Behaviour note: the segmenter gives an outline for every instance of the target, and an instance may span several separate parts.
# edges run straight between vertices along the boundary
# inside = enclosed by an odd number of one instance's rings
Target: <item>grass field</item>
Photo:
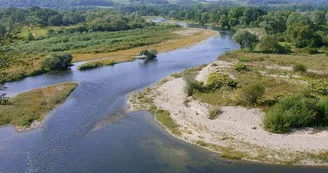
[[[67,51],[73,54],[73,62],[89,60],[116,56],[116,61],[126,61],[131,60],[131,56],[136,54],[134,51],[131,52],[127,50],[150,45],[158,44],[170,40],[178,40],[182,37],[172,32],[182,29],[173,26],[163,25],[140,29],[114,32],[95,32],[79,34],[74,33],[72,34],[62,34],[43,39],[44,40],[37,40],[28,42],[22,41],[17,44],[12,52],[9,52],[13,55],[9,65],[10,66],[0,70],[0,82],[5,82],[19,80],[25,78],[25,77],[44,73],[40,68],[39,62],[47,55],[51,52]],[[47,30],[46,29],[36,29],[40,35]]]
[[[50,112],[57,105],[64,102],[69,95],[79,84],[70,82],[71,83],[63,83],[43,88],[37,89],[22,93],[14,97],[9,99],[9,105],[0,105],[0,125],[9,124],[16,126],[21,126],[28,127],[36,120],[42,121],[49,111]]]
[[[235,51],[227,54],[226,55],[219,58],[220,60],[231,61],[236,61],[234,60],[242,61],[246,63],[251,63],[255,65],[261,65],[259,66],[267,65],[271,65],[287,66],[291,67],[296,64],[302,64],[306,65],[309,69],[322,71],[328,73],[328,56],[325,54],[316,54],[314,55],[297,53],[284,55],[286,54],[271,54],[255,53],[240,51]]]
[[[47,31],[51,29],[56,30],[58,30],[64,28],[72,28],[77,26],[78,25],[73,25],[71,26],[56,26],[40,27],[26,27],[22,28],[21,35],[22,36],[26,38],[27,38],[28,34],[31,33],[35,36],[33,37],[37,39],[40,38],[42,35],[42,37],[46,37],[47,35]]]
[[[134,60],[136,55],[141,51],[147,49],[156,49],[159,53],[164,52],[170,51],[189,46],[198,43],[215,34],[215,32],[208,30],[203,30],[193,34],[192,36],[185,36],[177,34],[175,34],[175,39],[171,39],[157,44],[149,45],[125,50],[121,50],[113,52],[94,54],[74,54],[75,59],[74,57],[73,61],[78,62],[76,61],[81,61],[104,58],[107,58],[95,61],[87,62],[80,66],[87,67],[85,66],[91,67],[86,69],[88,69],[102,66],[111,65],[117,63],[129,61],[133,61]]]

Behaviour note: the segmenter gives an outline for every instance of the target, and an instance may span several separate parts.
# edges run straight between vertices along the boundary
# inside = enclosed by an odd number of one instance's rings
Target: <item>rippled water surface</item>
[[[18,82],[8,83],[8,94],[13,95],[25,91],[67,81],[76,81],[80,83],[78,87],[72,93],[64,104],[59,106],[47,116],[45,122],[41,128],[30,132],[18,133],[11,127],[0,127],[0,172],[142,172],[298,172],[327,172],[327,169],[319,168],[285,167],[239,162],[232,162],[220,159],[218,155],[174,138],[162,129],[147,112],[126,113],[126,100],[129,93],[136,90],[144,88],[158,82],[161,78],[189,67],[205,64],[215,60],[221,54],[227,51],[236,49],[240,47],[231,39],[231,33],[220,32],[218,36],[213,37],[202,44],[188,48],[160,54],[155,61],[148,62],[138,61],[118,64],[112,67],[103,67],[81,72],[76,70],[77,64],[70,71],[50,73],[34,77],[30,77]]]

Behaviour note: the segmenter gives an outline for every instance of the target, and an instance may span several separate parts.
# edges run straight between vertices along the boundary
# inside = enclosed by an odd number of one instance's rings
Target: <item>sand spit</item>
[[[145,97],[151,98],[152,102],[147,103],[138,101],[137,93],[132,94],[129,100],[130,111],[149,109],[149,104],[153,104],[158,108],[169,111],[171,118],[180,126],[181,135],[177,137],[186,141],[192,143],[219,153],[224,157],[230,159],[239,159],[276,164],[311,165],[315,165],[328,166],[328,163],[326,155],[328,150],[328,130],[316,132],[312,129],[296,130],[288,134],[275,134],[265,131],[262,125],[264,113],[259,109],[254,108],[250,109],[238,106],[231,106],[221,107],[222,113],[218,118],[211,120],[208,117],[208,113],[211,106],[187,96],[184,91],[185,81],[181,78],[175,78],[170,76],[155,86],[142,93]],[[196,80],[205,82],[206,78],[210,73],[218,70],[222,71],[231,67],[231,63],[218,60],[202,69],[197,76]]]

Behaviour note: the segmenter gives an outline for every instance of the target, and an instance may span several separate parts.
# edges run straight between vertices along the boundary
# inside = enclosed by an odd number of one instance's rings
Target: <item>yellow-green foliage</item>
[[[243,88],[242,89],[242,93],[241,91],[240,98],[241,102],[242,102],[248,105],[252,105],[256,104],[258,100],[262,97],[265,91],[265,87],[263,85],[256,83],[255,84],[251,84]]]
[[[295,64],[293,68],[294,71],[297,72],[306,72],[307,71],[307,67],[303,64]]]
[[[207,85],[208,89],[218,89],[224,86],[232,88],[236,88],[237,84],[237,82],[230,78],[228,75],[219,73],[210,73],[207,80]]]
[[[242,63],[238,62],[239,63],[235,64],[234,69],[235,70],[239,72],[244,71],[248,71],[249,70],[248,66]]]
[[[0,105],[0,125],[7,124],[11,124],[17,126],[29,126],[33,121],[38,120],[42,120],[46,114],[50,111],[57,105],[63,102],[73,90],[77,87],[78,83],[63,83],[55,85],[39,89],[35,89],[27,92],[22,93],[14,97],[9,99],[9,105]]]
[[[94,68],[103,66],[105,65],[103,61],[90,61],[92,62],[88,62],[84,63],[78,67],[78,70],[86,70]]]

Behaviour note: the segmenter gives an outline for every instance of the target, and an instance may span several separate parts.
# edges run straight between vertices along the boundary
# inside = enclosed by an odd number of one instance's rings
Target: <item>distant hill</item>
[[[186,4],[205,3],[228,4],[242,5],[255,6],[274,6],[287,5],[285,6],[292,5],[303,5],[324,6],[328,6],[328,0],[0,0],[0,8],[13,7],[28,7],[37,6],[51,8],[67,8],[84,6],[88,7],[89,6],[112,6],[115,4],[123,4],[128,5],[139,4],[143,5],[150,4]]]
[[[36,6],[52,8],[67,8],[77,6],[112,6],[113,4],[113,2],[109,0],[0,0],[0,8],[13,7],[29,7]]]

